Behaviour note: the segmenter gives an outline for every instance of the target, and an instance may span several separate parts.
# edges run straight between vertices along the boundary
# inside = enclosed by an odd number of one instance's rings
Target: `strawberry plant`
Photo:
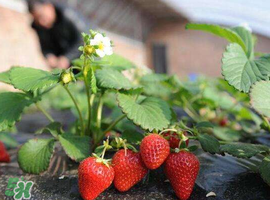
[[[112,53],[112,42],[103,34],[91,30],[89,34],[83,33],[84,45],[78,48],[82,53],[80,59],[74,61],[72,67],[66,70],[61,71],[57,70],[50,72],[32,68],[16,66],[7,71],[0,74],[0,81],[13,86],[18,91],[0,93],[0,132],[14,126],[16,122],[20,120],[23,112],[28,106],[35,105],[47,118],[51,123],[42,129],[37,133],[50,132],[52,137],[47,139],[32,139],[27,142],[19,149],[18,156],[18,161],[22,170],[29,173],[39,174],[48,168],[54,151],[55,143],[60,143],[67,155],[73,160],[78,162],[88,157],[91,153],[102,141],[104,137],[123,121],[128,123],[132,122],[143,129],[151,131],[159,131],[169,126],[172,117],[169,105],[161,99],[142,95],[143,86],[133,83],[123,75],[122,71],[135,67],[132,63],[119,56]],[[71,108],[78,118],[75,124],[68,130],[63,130],[62,125],[53,118],[42,106],[42,98],[55,90],[56,88],[59,97],[63,95],[59,93],[65,93],[64,101],[57,106]],[[111,103],[114,97],[118,111],[116,116],[114,111],[109,120],[102,116],[104,105],[109,97]],[[79,85],[80,93],[73,93],[74,89],[74,84]],[[78,73],[74,73],[75,69]],[[69,99],[68,104],[66,100]]]
[[[249,30],[243,27],[225,28],[217,25],[201,24],[187,24],[186,29],[198,30],[205,31],[226,39],[229,43],[222,57],[222,74],[225,80],[238,91],[249,94],[251,107],[258,112],[263,120],[261,127],[269,132],[269,122],[268,118],[270,117],[269,106],[270,99],[269,92],[270,84],[269,80],[270,72],[270,59],[269,55],[255,52],[256,38]],[[221,152],[225,152],[237,157],[248,158],[254,156],[258,152],[264,156],[258,169],[263,179],[270,185],[270,156],[269,151],[263,153],[261,148],[254,148],[254,144],[242,144],[234,143],[225,145],[220,148]]]

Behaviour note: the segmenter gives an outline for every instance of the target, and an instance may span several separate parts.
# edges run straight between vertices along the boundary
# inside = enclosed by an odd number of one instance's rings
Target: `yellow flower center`
[[[102,50],[104,49],[104,45],[101,41],[98,46],[99,49]]]

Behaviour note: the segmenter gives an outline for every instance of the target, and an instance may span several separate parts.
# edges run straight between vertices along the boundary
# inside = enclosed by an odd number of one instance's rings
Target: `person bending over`
[[[39,38],[40,43],[42,51],[48,63],[51,68],[62,68],[64,69],[69,67],[72,60],[78,58],[80,54],[77,48],[82,44],[81,36],[81,32],[85,31],[87,26],[82,17],[71,9],[63,6],[54,4],[49,0],[27,0],[29,11],[33,18],[32,28],[36,31]]]

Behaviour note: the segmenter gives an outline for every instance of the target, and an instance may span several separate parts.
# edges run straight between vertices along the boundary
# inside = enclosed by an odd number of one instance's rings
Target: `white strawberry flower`
[[[102,34],[98,33],[94,36],[94,38],[90,40],[90,45],[95,47],[96,51],[95,49],[96,54],[100,57],[104,57],[106,55],[112,55],[113,53],[113,52],[110,39],[108,37],[104,37]]]

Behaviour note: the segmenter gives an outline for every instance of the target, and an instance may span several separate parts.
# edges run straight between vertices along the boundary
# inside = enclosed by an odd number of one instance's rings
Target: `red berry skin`
[[[89,157],[81,162],[78,169],[79,183],[79,190],[81,195],[84,200],[92,200],[96,198],[96,197],[110,186],[113,181],[114,177],[114,171],[111,165],[108,167],[104,164],[96,161],[96,158],[92,157]]]
[[[170,146],[168,141],[161,136],[157,134],[150,134],[143,139],[141,143],[140,150],[142,159],[148,169],[156,169],[162,165],[170,153]]]
[[[179,144],[180,140],[179,135],[175,132],[167,131],[169,132],[165,132],[162,134],[169,142],[170,146],[172,149],[179,148]],[[188,139],[186,142],[186,147],[188,147],[189,141]],[[188,133],[184,132],[184,135],[187,136],[187,134]]]
[[[189,152],[183,151],[178,152],[180,153],[171,153],[168,157],[165,163],[165,173],[171,184],[177,196],[180,200],[187,200],[190,196],[193,190],[194,185],[199,171],[200,165],[198,158],[193,154]]]
[[[9,163],[10,161],[10,157],[7,151],[3,142],[1,140],[0,143],[0,162],[2,162]]]
[[[219,123],[220,126],[223,127],[227,126],[228,122],[229,121],[225,118],[224,118],[220,120]]]
[[[125,154],[125,150],[121,149],[113,156],[112,163],[113,168],[115,173],[114,184],[115,187],[118,191],[123,192],[127,191],[136,184],[143,179],[143,177],[147,174],[148,170],[142,160],[140,153],[136,153],[130,150],[126,150],[126,156]]]

